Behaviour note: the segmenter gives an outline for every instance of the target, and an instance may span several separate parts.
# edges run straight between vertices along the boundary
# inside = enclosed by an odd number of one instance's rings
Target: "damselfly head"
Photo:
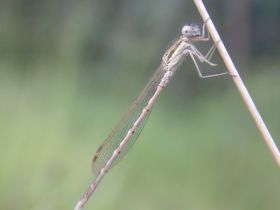
[[[201,32],[199,26],[195,24],[190,24],[188,25],[184,25],[182,29],[182,35],[188,38],[192,38],[196,37],[201,36]]]

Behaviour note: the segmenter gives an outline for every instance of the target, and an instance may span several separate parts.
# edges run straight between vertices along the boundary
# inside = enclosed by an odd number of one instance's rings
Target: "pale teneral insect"
[[[226,74],[227,73],[223,73],[208,75],[203,75],[200,70],[196,58],[199,62],[208,64],[211,66],[216,66],[210,60],[216,48],[215,43],[204,56],[194,45],[195,42],[208,41],[209,39],[208,32],[205,36],[205,23],[202,28],[202,33],[198,25],[184,25],[182,29],[182,34],[178,40],[169,48],[163,56],[161,64],[146,86],[119,123],[117,125],[104,142],[98,149],[92,161],[92,167],[94,175],[94,179],[77,204],[74,210],[81,210],[102,179],[105,175],[118,161],[123,156],[124,156],[134,143],[139,135],[143,127],[145,122],[149,115],[153,106],[157,100],[161,92],[167,85],[179,66],[188,55],[190,56],[194,63],[199,76],[202,78],[206,78],[218,76]]]

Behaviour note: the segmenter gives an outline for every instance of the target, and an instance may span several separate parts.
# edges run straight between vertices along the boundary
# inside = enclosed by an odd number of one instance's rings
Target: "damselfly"
[[[77,204],[74,210],[81,210],[102,179],[105,175],[127,152],[135,142],[143,127],[150,113],[153,106],[154,105],[163,89],[167,86],[170,80],[184,59],[189,55],[193,61],[199,76],[202,78],[207,78],[227,74],[225,73],[213,74],[204,76],[201,72],[197,63],[196,59],[202,63],[206,63],[212,66],[217,65],[210,61],[216,47],[215,43],[204,56],[195,46],[193,42],[205,41],[209,41],[209,34],[205,35],[205,22],[202,28],[202,33],[198,26],[192,24],[183,26],[182,30],[182,34],[178,40],[167,50],[162,59],[161,64],[155,73],[139,96],[122,119],[112,131],[104,142],[98,149],[92,161],[92,167],[94,175],[94,179]]]

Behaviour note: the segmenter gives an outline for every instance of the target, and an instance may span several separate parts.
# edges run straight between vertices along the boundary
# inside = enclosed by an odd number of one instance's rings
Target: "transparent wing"
[[[97,176],[110,158],[115,150],[126,135],[128,131],[132,126],[141,113],[143,109],[147,104],[149,100],[156,90],[157,86],[159,83],[165,72],[161,64],[155,73],[148,83],[142,91],[141,93],[131,106],[127,112],[116,126],[98,149],[95,155],[92,160],[92,169],[95,177]],[[118,157],[114,160],[113,166],[126,154],[135,142],[139,135],[149,115],[149,113],[146,118],[142,121],[140,125],[135,131],[134,135],[126,145]]]

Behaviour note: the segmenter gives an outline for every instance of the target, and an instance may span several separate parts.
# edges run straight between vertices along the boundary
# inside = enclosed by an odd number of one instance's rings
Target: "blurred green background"
[[[163,53],[180,34],[182,25],[186,23],[203,24],[192,1],[175,0],[171,1],[161,0],[150,1],[146,0],[84,0],[80,1],[68,0],[1,0],[0,5],[0,157],[1,164],[0,183],[0,209],[46,210],[55,209],[72,209],[92,179],[90,161],[99,145],[121,117],[160,63]],[[186,60],[160,98],[146,126],[133,149],[105,178],[85,209],[114,210],[175,209],[204,210],[239,210],[279,209],[280,183],[279,169],[259,134],[230,77],[223,77],[200,80],[190,59]],[[204,0],[209,12],[263,117],[279,145],[280,131],[280,74],[279,70],[280,36],[280,2],[276,0],[240,0],[232,1]],[[219,63],[218,67],[200,66],[206,74],[226,71],[217,55],[213,60]],[[211,43],[197,46],[205,53]]]

